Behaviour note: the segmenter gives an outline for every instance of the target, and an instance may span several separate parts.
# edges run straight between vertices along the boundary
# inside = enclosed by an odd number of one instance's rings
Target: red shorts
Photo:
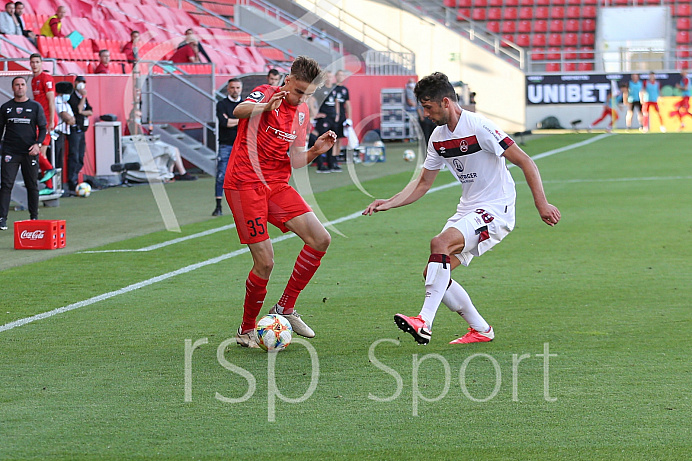
[[[233,215],[239,237],[241,243],[246,244],[257,243],[269,239],[267,225],[268,221],[285,233],[289,231],[285,226],[286,222],[305,213],[312,211],[302,197],[287,183],[263,185],[256,189],[243,190],[225,189],[225,196]]]

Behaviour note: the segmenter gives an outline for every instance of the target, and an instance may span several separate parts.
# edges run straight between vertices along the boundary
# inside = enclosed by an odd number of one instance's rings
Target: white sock
[[[427,268],[427,273],[425,283],[426,295],[420,315],[430,328],[431,328],[437,310],[448,286],[451,275],[451,265],[448,255],[432,255],[431,260],[438,256],[446,262],[429,262]]]
[[[460,314],[469,325],[472,328],[480,332],[487,332],[490,327],[483,317],[479,314],[472,302],[468,294],[460,284],[452,279],[451,284],[445,293],[442,302],[451,310]]]

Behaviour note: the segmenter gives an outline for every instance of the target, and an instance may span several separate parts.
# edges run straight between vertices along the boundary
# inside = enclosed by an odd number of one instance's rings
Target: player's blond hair
[[[301,81],[314,84],[317,86],[322,86],[324,78],[319,65],[314,59],[304,56],[298,56],[292,64],[290,75]]]

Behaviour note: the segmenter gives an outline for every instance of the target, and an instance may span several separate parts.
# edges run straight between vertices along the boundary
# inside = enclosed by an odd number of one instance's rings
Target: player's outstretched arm
[[[295,169],[301,168],[311,163],[316,157],[329,150],[333,147],[337,139],[336,134],[330,130],[320,136],[309,150],[304,150],[304,146],[298,146],[292,145],[290,153],[291,161],[291,166]]]
[[[371,215],[376,212],[390,210],[388,209],[404,206],[414,202],[426,194],[434,182],[439,170],[429,170],[423,168],[418,178],[410,183],[400,192],[388,199],[378,199],[374,201],[363,211],[362,215]]]
[[[559,222],[561,216],[559,210],[548,202],[545,195],[539,171],[534,161],[517,145],[513,144],[503,154],[510,162],[521,168],[534,198],[534,202],[541,218],[548,225],[553,226]]]
[[[272,97],[265,103],[255,103],[257,102],[247,100],[242,102],[234,109],[233,114],[234,117],[239,119],[246,118],[266,112],[277,109],[288,93],[285,91],[279,91],[272,95]]]

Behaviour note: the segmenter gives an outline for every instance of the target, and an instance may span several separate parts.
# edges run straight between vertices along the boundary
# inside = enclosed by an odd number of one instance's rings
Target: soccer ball
[[[262,349],[271,352],[277,352],[283,350],[290,344],[292,337],[292,328],[287,319],[280,315],[276,314],[268,314],[260,319],[257,324],[256,331],[259,344]]]
[[[408,162],[411,162],[415,160],[416,159],[416,155],[414,151],[410,149],[408,149],[404,151],[403,156],[404,160]]]
[[[75,190],[77,196],[82,197],[88,197],[91,193],[91,187],[88,183],[84,182],[78,184]]]

